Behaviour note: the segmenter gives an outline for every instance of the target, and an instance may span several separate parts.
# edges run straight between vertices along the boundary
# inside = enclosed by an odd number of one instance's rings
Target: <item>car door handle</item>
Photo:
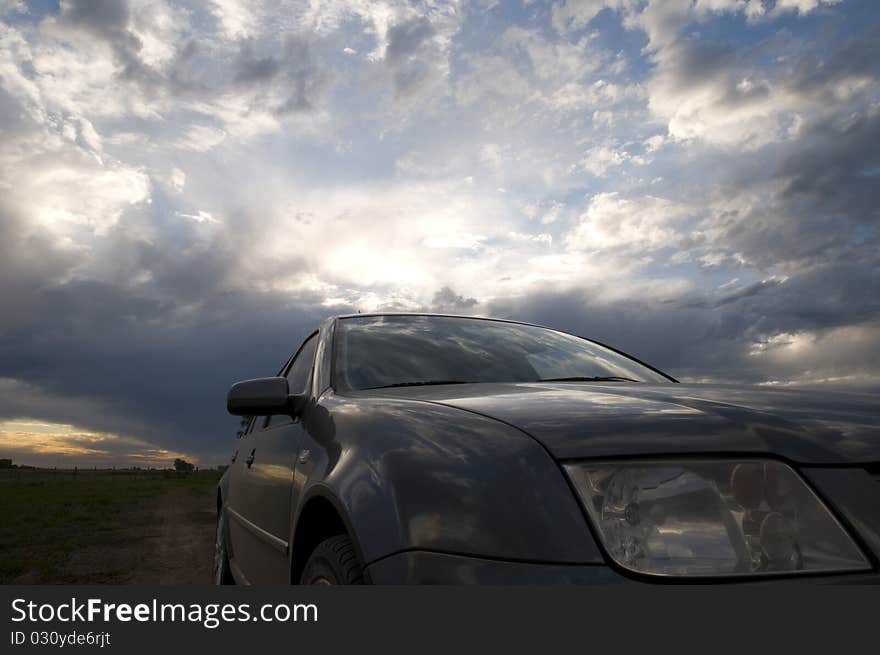
[[[245,461],[246,464],[249,469],[252,465],[254,461],[255,457],[255,448],[250,454]]]

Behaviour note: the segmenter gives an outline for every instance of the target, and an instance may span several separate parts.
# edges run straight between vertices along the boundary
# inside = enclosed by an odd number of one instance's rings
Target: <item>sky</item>
[[[40,466],[166,466],[179,455],[208,467],[229,459],[237,421],[225,413],[225,391],[239,379],[273,374],[324,316],[361,311],[435,311],[507,317],[548,325],[607,342],[687,381],[880,390],[880,2],[839,0],[284,1],[0,0],[0,456]]]

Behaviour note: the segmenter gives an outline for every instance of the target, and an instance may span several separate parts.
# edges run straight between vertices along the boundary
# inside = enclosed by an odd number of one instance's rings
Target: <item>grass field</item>
[[[220,474],[213,470],[180,475],[171,471],[81,471],[13,470],[0,474],[0,583],[118,583],[151,582],[167,584],[209,582],[213,542],[215,490]]]

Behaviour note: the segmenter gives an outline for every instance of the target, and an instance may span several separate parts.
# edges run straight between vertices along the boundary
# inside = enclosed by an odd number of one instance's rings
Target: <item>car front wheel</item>
[[[300,580],[300,584],[307,585],[357,585],[364,584],[363,571],[353,544],[347,536],[339,535],[327,539],[319,544],[312,553],[307,562]]]

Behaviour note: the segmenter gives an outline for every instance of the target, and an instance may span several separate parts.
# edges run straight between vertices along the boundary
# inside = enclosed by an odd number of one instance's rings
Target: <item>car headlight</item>
[[[724,576],[810,572],[853,571],[869,568],[866,558],[826,507],[790,467],[774,461],[747,460],[731,461],[681,461],[627,461],[572,464],[565,466],[610,557],[622,567],[639,573],[669,576]]]

